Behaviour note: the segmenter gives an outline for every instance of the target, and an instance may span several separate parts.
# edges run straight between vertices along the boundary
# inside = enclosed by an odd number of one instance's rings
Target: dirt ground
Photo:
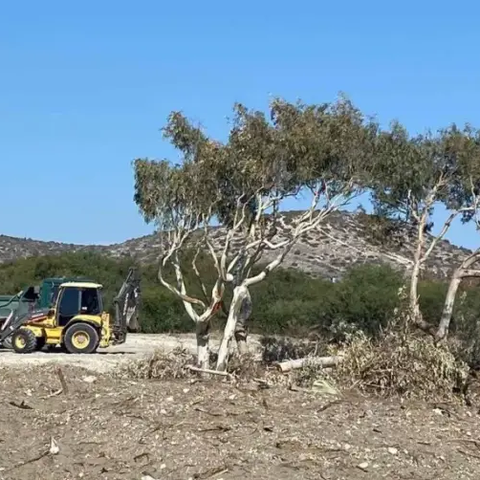
[[[48,361],[48,353],[31,356],[29,361],[4,362],[14,354],[2,353],[0,357],[0,479],[30,480],[109,479],[155,480],[176,479],[327,479],[331,480],[350,479],[480,479],[480,417],[475,408],[371,399],[349,391],[334,395],[323,395],[310,391],[292,391],[280,386],[261,388],[254,382],[234,384],[228,380],[195,378],[163,381],[141,380],[117,376],[107,354],[100,354],[80,368],[76,356],[60,356]],[[58,394],[62,384],[56,371],[60,365],[68,390]],[[96,368],[105,360],[109,368]]]

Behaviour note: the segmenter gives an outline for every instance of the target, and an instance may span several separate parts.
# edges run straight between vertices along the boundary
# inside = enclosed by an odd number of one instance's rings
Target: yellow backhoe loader
[[[114,313],[113,317],[103,309],[102,288],[101,284],[90,282],[65,282],[60,285],[53,299],[50,308],[38,310],[19,316],[12,315],[7,320],[0,334],[0,344],[11,336],[11,344],[14,351],[18,353],[30,353],[36,350],[41,350],[45,345],[54,346],[60,346],[69,353],[94,353],[97,349],[124,343],[126,339],[128,331],[139,331],[138,313],[140,298],[140,283],[136,274],[136,270],[132,268],[114,300]]]

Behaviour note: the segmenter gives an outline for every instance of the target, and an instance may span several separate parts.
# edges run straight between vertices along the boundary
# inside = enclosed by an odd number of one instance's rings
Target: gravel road
[[[71,354],[60,352],[45,351],[22,355],[6,349],[0,349],[0,367],[13,367],[23,368],[34,365],[56,364],[78,366],[95,371],[106,371],[114,368],[122,363],[141,359],[157,351],[168,352],[176,348],[183,348],[195,353],[195,336],[190,334],[177,335],[157,334],[129,334],[124,344],[104,349],[99,349],[97,353],[89,355]],[[211,343],[212,348],[218,348],[219,338],[212,338]],[[256,341],[253,337],[251,345],[255,348]]]

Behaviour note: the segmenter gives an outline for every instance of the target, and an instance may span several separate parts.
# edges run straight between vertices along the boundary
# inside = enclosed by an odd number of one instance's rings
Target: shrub
[[[153,380],[172,379],[185,378],[192,375],[192,371],[185,369],[189,365],[194,365],[195,361],[194,357],[184,349],[178,348],[168,353],[159,352],[159,351],[152,353],[148,359],[141,359],[126,365],[122,368],[119,368],[116,375],[139,379],[149,379]]]
[[[384,329],[398,304],[398,290],[403,281],[401,274],[387,266],[363,265],[354,267],[337,283],[311,276],[298,270],[288,269],[276,269],[266,281],[252,287],[253,314],[247,325],[251,332],[266,335],[308,336],[314,330],[325,340],[343,341],[349,334],[360,331],[375,337]],[[0,266],[0,294],[13,294],[28,285],[37,284],[47,276],[85,276],[104,284],[105,304],[109,310],[113,298],[122,284],[129,267],[136,262],[131,258],[114,259],[95,253],[85,251],[51,256],[23,259]],[[141,328],[145,333],[175,332],[193,332],[193,324],[186,314],[181,301],[158,283],[156,265],[140,266],[142,278]],[[444,283],[428,281],[420,284],[420,303],[425,319],[434,324],[438,323],[446,288]],[[471,340],[476,328],[476,314],[480,307],[475,304],[476,295],[472,293],[462,310],[455,311],[454,327],[465,340]],[[198,264],[209,288],[213,283],[215,275],[209,258],[200,256]],[[203,296],[198,280],[188,267],[184,269],[184,276],[190,292],[199,298]],[[225,315],[221,311],[213,321],[212,329],[224,327]],[[185,267],[190,266],[191,252],[186,252],[183,258]],[[228,288],[225,302],[227,307],[232,290]],[[166,275],[173,279],[173,272],[167,270]],[[472,344],[471,352],[478,348]]]
[[[425,320],[433,325],[437,325],[441,316],[446,294],[448,288],[448,284],[444,282],[431,280],[425,280],[419,283],[419,299],[420,307],[424,320]]]
[[[466,362],[473,368],[478,369],[480,366],[480,325],[479,321],[480,311],[480,288],[477,286],[460,289],[458,293],[450,329],[450,343],[455,350],[459,358]]]
[[[374,336],[379,334],[387,325],[392,318],[394,311],[399,305],[398,291],[404,282],[402,277],[398,272],[387,266],[363,265],[350,270],[341,282],[337,284],[335,304],[336,315],[332,327],[337,335],[341,335],[342,330],[347,333],[359,330],[364,332],[368,335]]]

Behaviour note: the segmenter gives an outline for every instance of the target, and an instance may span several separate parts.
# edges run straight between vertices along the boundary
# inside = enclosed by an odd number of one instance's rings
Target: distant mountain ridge
[[[323,277],[340,277],[347,269],[359,264],[376,264],[385,263],[397,268],[408,269],[413,250],[413,236],[406,228],[392,229],[373,222],[374,217],[361,213],[335,212],[316,230],[312,231],[298,242],[284,261],[284,267],[296,268]],[[0,235],[0,264],[33,256],[55,255],[67,252],[92,251],[112,257],[132,257],[144,263],[156,262],[160,251],[161,242],[159,234],[153,234],[110,245],[78,245],[65,243],[27,239]],[[442,278],[449,274],[470,251],[466,248],[456,247],[446,240],[439,242],[427,265],[430,275]],[[219,249],[221,237],[225,234],[224,229],[218,228],[213,232],[214,243]],[[300,212],[285,212],[286,224]],[[267,261],[275,256],[275,252],[266,252],[263,259]],[[281,238],[281,228],[278,233]]]

